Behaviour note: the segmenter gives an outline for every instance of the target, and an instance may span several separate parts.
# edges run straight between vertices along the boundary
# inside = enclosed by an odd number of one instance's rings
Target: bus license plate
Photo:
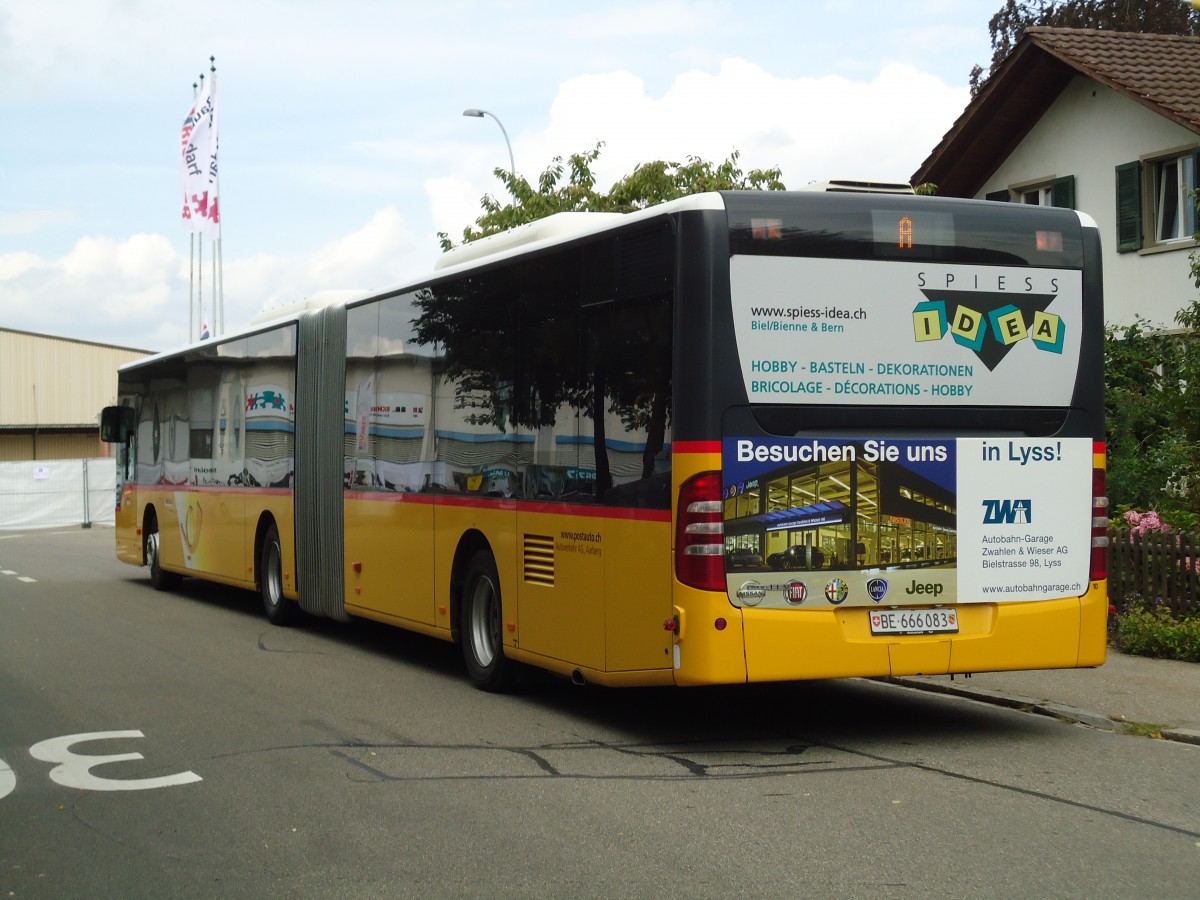
[[[875,610],[870,613],[871,632],[875,635],[896,635],[942,633],[958,633],[959,629],[956,609],[898,609],[896,610]]]

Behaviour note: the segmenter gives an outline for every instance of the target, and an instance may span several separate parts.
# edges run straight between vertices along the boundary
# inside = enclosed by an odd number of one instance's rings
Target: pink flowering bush
[[[1132,534],[1140,536],[1149,533],[1168,533],[1172,531],[1172,526],[1161,519],[1157,511],[1152,510],[1144,513],[1131,508],[1124,513],[1123,518],[1126,524],[1130,526]]]

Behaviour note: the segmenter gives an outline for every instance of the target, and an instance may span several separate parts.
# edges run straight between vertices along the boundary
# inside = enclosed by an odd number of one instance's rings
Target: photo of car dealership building
[[[955,493],[897,462],[853,459],[778,468],[757,478],[725,486],[724,512],[727,559],[742,558],[748,553],[760,555],[762,567],[781,569],[854,569],[943,566],[953,565],[957,556]]]

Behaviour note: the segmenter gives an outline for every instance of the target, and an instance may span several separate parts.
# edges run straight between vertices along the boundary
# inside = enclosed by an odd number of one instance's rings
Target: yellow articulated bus
[[[1074,211],[908,195],[800,191],[705,193],[630,214],[561,214],[447,252],[430,277],[378,293],[300,308],[239,335],[205,341],[121,368],[118,405],[103,412],[104,437],[120,445],[116,545],[119,559],[146,567],[159,590],[187,575],[259,591],[269,620],[284,625],[300,614],[370,618],[461,644],[469,678],[487,691],[507,688],[519,663],[600,685],[688,685],[1100,665],[1105,657],[1106,620],[1101,258],[1096,224]]]

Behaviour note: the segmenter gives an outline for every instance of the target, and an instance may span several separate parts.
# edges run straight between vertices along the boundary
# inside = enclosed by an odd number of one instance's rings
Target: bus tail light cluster
[[[677,520],[675,563],[677,579],[684,584],[698,589],[725,591],[723,506],[719,472],[706,472],[695,476],[684,483],[680,491]]]
[[[1108,530],[1108,499],[1106,495],[1106,469],[1097,467],[1093,469],[1092,529],[1090,580],[1095,581],[1105,579],[1107,574],[1107,551],[1109,543]]]

